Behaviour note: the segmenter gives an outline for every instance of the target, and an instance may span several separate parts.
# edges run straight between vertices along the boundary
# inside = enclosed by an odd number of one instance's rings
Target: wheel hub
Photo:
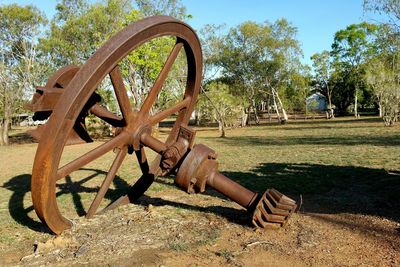
[[[126,144],[133,147],[134,150],[139,150],[141,146],[141,140],[143,135],[151,135],[152,131],[152,127],[149,123],[149,120],[144,118],[140,114],[139,112],[135,111],[133,112],[132,112],[127,120],[127,125],[122,129],[128,134],[129,138]]]

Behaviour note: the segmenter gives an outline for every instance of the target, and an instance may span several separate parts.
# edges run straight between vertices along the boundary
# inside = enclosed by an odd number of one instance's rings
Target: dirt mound
[[[237,205],[226,200],[205,195],[190,196],[183,194],[174,195],[166,194],[164,190],[162,199],[159,195],[145,196],[139,205],[128,205],[89,220],[82,218],[75,219],[73,228],[66,231],[60,236],[35,244],[32,254],[22,257],[20,265],[52,265],[67,266],[79,264],[127,266],[212,266],[220,265],[241,266],[356,266],[360,265],[375,266],[397,266],[400,262],[400,241],[399,224],[386,219],[372,216],[345,214],[326,215],[302,212],[293,216],[286,227],[278,230],[261,230],[250,227],[246,222],[246,212]]]

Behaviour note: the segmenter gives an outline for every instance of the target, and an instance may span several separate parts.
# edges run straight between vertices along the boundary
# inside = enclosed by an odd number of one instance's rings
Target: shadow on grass
[[[352,116],[348,116],[346,117],[337,117],[334,119],[306,119],[308,120],[300,119],[291,119],[284,125],[281,126],[285,128],[285,125],[305,125],[328,124],[333,124],[331,125],[340,124],[346,124],[350,123],[353,124],[378,123],[382,123],[382,127],[383,125],[383,119],[376,116],[366,116],[362,118],[358,119],[356,119]],[[275,120],[270,121],[265,119],[259,124],[254,124],[254,120],[251,125],[252,126],[264,126],[262,125],[272,126],[281,125]]]
[[[33,205],[26,208],[24,206],[24,200],[26,193],[30,192],[30,188],[31,174],[23,174],[12,178],[3,185],[3,188],[7,189],[13,192],[9,200],[8,206],[11,217],[18,223],[28,227],[32,230],[39,232],[43,232],[50,233],[49,229],[45,225],[40,222],[29,217],[27,214],[33,210]]]
[[[51,233],[51,231],[41,222],[32,218],[28,214],[33,210],[33,206],[24,207],[24,199],[31,190],[31,174],[23,174],[12,178],[3,185],[3,187],[13,192],[9,200],[8,206],[11,217],[18,223],[38,232]],[[247,212],[241,209],[237,209],[219,206],[212,206],[206,207],[194,206],[189,204],[170,201],[159,198],[153,198],[143,195],[133,202],[134,204],[145,206],[151,204],[155,206],[162,206],[166,205],[174,207],[197,211],[201,212],[212,213],[226,217],[230,221],[241,224],[249,224],[248,216],[242,216]],[[94,173],[78,181],[72,181],[71,177],[67,176],[64,183],[57,183],[58,190],[56,197],[66,194],[71,194],[77,215],[81,216],[87,215],[81,200],[81,193],[93,193],[93,199],[99,187],[89,187],[84,185],[85,183],[99,175],[106,175],[105,171],[94,169],[85,169],[80,170],[93,171]],[[115,189],[109,189],[104,197],[109,200],[114,201],[123,195],[129,192],[130,185],[118,176],[116,176],[113,181]]]
[[[388,172],[382,169],[376,169],[360,167],[347,167],[312,164],[295,164],[273,163],[265,163],[248,172],[224,172],[228,177],[246,187],[256,192],[262,193],[268,188],[272,187],[298,200],[300,193],[303,197],[303,203],[302,210],[307,212],[332,214],[345,212],[355,214],[365,214],[382,216],[400,222],[400,202],[398,198],[400,195],[400,172]]]
[[[301,194],[303,199],[302,211],[314,213],[328,214],[343,213],[374,215],[382,216],[400,222],[400,202],[397,198],[400,194],[400,172],[388,172],[382,169],[377,169],[358,167],[346,167],[312,164],[299,164],[265,163],[247,172],[224,172],[228,177],[253,191],[261,193],[268,188],[274,188],[295,199]],[[14,177],[5,183],[3,187],[14,192],[9,201],[9,208],[10,214],[15,221],[35,231],[44,232],[50,232],[42,223],[29,217],[28,213],[34,210],[32,206],[25,208],[23,203],[25,195],[30,191],[30,175],[25,174]],[[170,201],[159,198],[152,198],[144,195],[133,203],[145,206],[149,205],[160,206],[168,205],[174,207],[220,215],[235,223],[248,225],[249,217],[244,210],[220,206],[212,206],[204,207]],[[57,184],[59,190],[56,195],[71,194],[76,211],[80,215],[86,215],[83,207],[80,194],[85,192],[92,193],[97,192],[98,187],[88,187],[83,184],[99,175],[105,175],[104,171],[93,169],[84,169],[95,173],[79,181],[74,182],[69,177],[65,178],[65,183]],[[129,184],[117,176],[114,180],[115,189],[109,189],[105,198],[113,201],[129,191]],[[223,196],[208,189],[205,194],[223,198]]]
[[[10,143],[13,144],[24,144],[37,143],[37,141],[31,136],[26,132],[21,132],[23,133],[20,133],[9,136]]]
[[[379,135],[366,137],[365,135],[327,136],[293,136],[285,137],[251,136],[248,135],[244,136],[233,136],[226,138],[219,138],[219,139],[208,137],[202,137],[206,140],[209,139],[222,145],[227,146],[277,146],[300,145],[341,145],[339,146],[347,145],[351,146],[360,145],[389,146],[400,146],[400,134],[387,136]]]
[[[200,206],[196,206],[185,203],[171,201],[156,197],[150,197],[146,195],[142,195],[138,200],[133,203],[138,204],[146,207],[150,204],[154,206],[165,206],[165,205],[173,207],[178,208],[200,212],[208,213],[212,213],[216,215],[224,217],[231,222],[243,225],[250,225],[250,217],[247,213],[247,211],[243,209],[239,209],[215,205],[216,206],[210,206],[204,207]]]
[[[19,175],[12,178],[3,185],[4,188],[13,192],[9,200],[8,206],[11,217],[18,223],[28,227],[32,230],[39,232],[45,232],[50,233],[50,230],[42,223],[28,216],[29,212],[33,211],[33,206],[24,207],[24,199],[27,193],[31,191],[31,174],[22,174],[24,175]],[[64,194],[71,194],[76,211],[79,216],[84,216],[86,213],[82,203],[80,193],[96,193],[99,189],[96,187],[86,187],[84,183],[100,175],[104,175],[107,173],[101,170],[84,168],[80,170],[93,171],[94,173],[78,181],[72,181],[71,177],[67,176],[65,179],[65,183],[57,183],[57,188],[59,189],[56,195],[58,197]],[[112,201],[117,199],[121,195],[128,190],[129,186],[124,180],[117,176],[114,179],[114,183],[115,189],[109,189],[105,197],[106,198]]]

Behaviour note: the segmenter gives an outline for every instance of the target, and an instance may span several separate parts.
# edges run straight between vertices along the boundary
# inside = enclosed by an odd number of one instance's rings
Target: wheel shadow
[[[47,233],[51,233],[50,231],[44,224],[37,220],[35,220],[27,215],[34,209],[32,205],[28,207],[24,207],[24,199],[26,194],[30,192],[30,188],[31,174],[23,174],[14,177],[5,183],[2,187],[9,190],[13,192],[9,200],[8,205],[9,212],[11,216],[16,222],[29,228],[34,231]]]
[[[303,199],[302,211],[313,213],[328,214],[346,213],[378,216],[400,222],[400,202],[397,197],[400,195],[400,172],[380,169],[350,166],[341,166],[312,164],[264,163],[247,172],[222,172],[228,177],[253,191],[261,193],[268,188],[275,188],[294,199],[298,199],[301,194]]]
[[[373,215],[400,222],[400,202],[397,198],[400,194],[400,172],[361,167],[312,164],[263,163],[253,169],[246,172],[222,172],[228,177],[251,190],[262,194],[268,188],[274,188],[295,199],[302,195],[303,199],[303,205],[301,211],[314,214],[336,214],[341,213]],[[38,232],[50,232],[44,224],[28,215],[33,209],[32,205],[24,208],[24,199],[30,191],[31,174],[23,174],[12,178],[2,186],[13,192],[9,200],[8,206],[11,217],[18,223]],[[249,216],[245,210],[221,206],[212,206],[204,207],[171,201],[160,198],[155,198],[144,195],[132,203],[144,206],[152,205],[157,206],[168,206],[201,212],[216,214],[225,218],[232,222],[244,225],[249,225]],[[66,177],[65,183],[58,184],[58,197],[64,194],[72,194],[73,202],[78,215],[82,216],[86,214],[82,202],[80,193],[96,193],[99,188],[85,186],[85,183],[99,175],[106,175],[105,171],[94,169],[80,169],[95,172],[81,180],[74,182],[70,177]],[[114,189],[109,189],[105,198],[113,202],[129,191],[130,185],[117,175],[114,180]],[[212,196],[225,199],[223,195],[209,189],[204,193]],[[172,185],[172,183],[157,178],[156,182]]]
[[[145,194],[139,198],[133,203],[146,207],[150,205],[150,204],[154,206],[169,206],[198,212],[214,214],[225,218],[229,221],[238,224],[246,226],[250,226],[250,217],[247,211],[243,209],[239,209],[217,205],[202,207],[204,206],[197,206],[185,203],[172,201],[164,199],[157,197],[150,197]]]
[[[8,205],[9,212],[14,221],[34,231],[51,234],[52,233],[46,225],[38,220],[28,216],[34,209],[32,205],[25,207],[24,200],[31,191],[31,174],[24,174],[13,177],[2,186],[2,187],[13,192],[9,200]],[[153,198],[143,194],[132,203],[146,207],[147,205],[162,206],[168,206],[201,212],[212,213],[225,217],[230,221],[244,225],[249,223],[248,216],[242,216],[247,212],[243,210],[220,206],[215,206],[203,207],[171,201],[160,198]],[[85,183],[95,178],[99,175],[106,175],[105,171],[95,169],[83,168],[79,170],[90,171],[94,173],[77,181],[73,181],[70,176],[65,177],[65,183],[56,184],[58,189],[56,196],[57,198],[67,193],[71,195],[75,210],[79,216],[87,215],[83,204],[81,194],[84,193],[93,193],[93,199],[99,188],[90,186],[85,186]],[[130,186],[126,181],[117,176],[113,179],[114,189],[109,189],[104,198],[113,202],[123,195],[129,192]]]
[[[25,208],[24,201],[27,194],[31,192],[31,174],[23,174],[14,177],[5,183],[2,187],[13,192],[8,203],[8,207],[10,215],[16,222],[29,228],[34,231],[38,232],[51,233],[47,226],[38,220],[33,219],[28,214],[34,210],[33,205]],[[79,170],[93,171],[94,173],[78,181],[73,181],[70,176],[65,177],[65,183],[57,184],[58,192],[56,193],[56,197],[66,194],[71,194],[73,203],[76,211],[79,216],[85,216],[86,212],[83,205],[80,193],[96,193],[99,189],[96,187],[88,187],[83,184],[95,178],[99,175],[105,175],[107,172],[96,169],[83,168]],[[104,198],[114,201],[115,199],[129,188],[129,184],[118,176],[114,177],[114,183],[115,189],[109,189]]]

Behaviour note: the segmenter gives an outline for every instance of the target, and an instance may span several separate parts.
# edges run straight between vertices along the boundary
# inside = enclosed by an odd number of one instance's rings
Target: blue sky
[[[259,22],[263,22],[267,20],[272,22],[280,18],[284,17],[294,25],[298,30],[298,39],[301,43],[304,55],[303,62],[310,65],[310,56],[315,53],[324,50],[329,50],[333,40],[334,33],[350,24],[372,19],[374,17],[370,14],[364,14],[362,6],[362,0],[182,0],[189,14],[193,15],[193,19],[188,22],[194,29],[199,30],[206,24],[226,24],[228,28],[249,20]],[[54,13],[54,8],[57,1],[35,0],[0,0],[0,4],[17,3],[24,5],[28,4],[32,4],[44,11],[50,19]]]

